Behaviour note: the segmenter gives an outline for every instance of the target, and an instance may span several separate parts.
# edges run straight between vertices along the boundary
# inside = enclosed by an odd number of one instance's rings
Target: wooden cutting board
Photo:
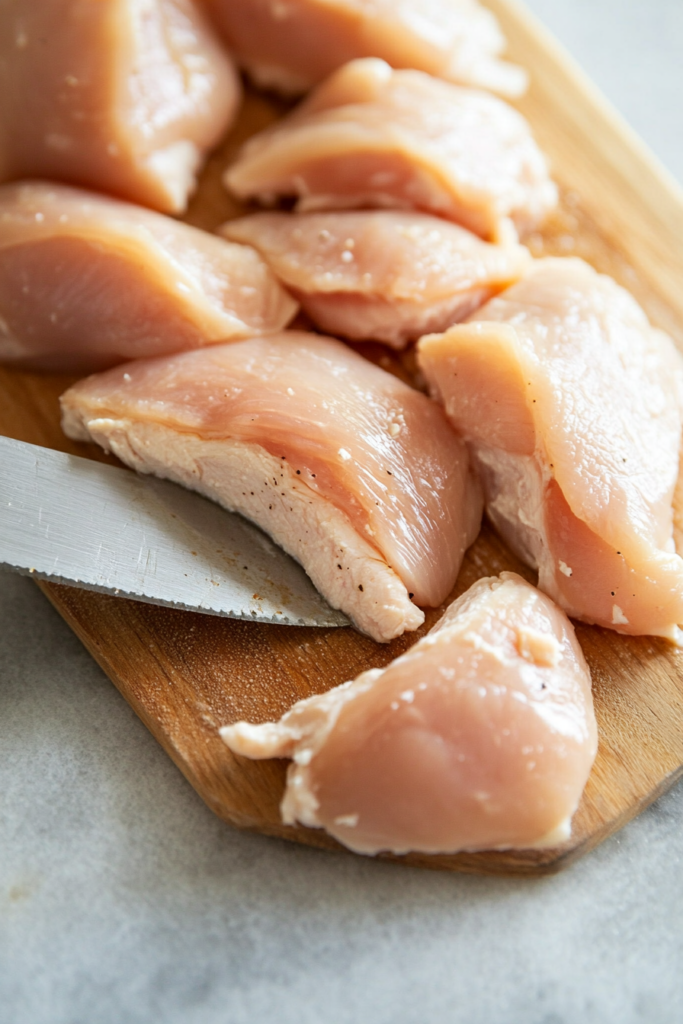
[[[321,831],[282,826],[278,810],[287,763],[281,761],[251,762],[232,756],[219,739],[216,727],[243,718],[258,722],[279,717],[293,702],[353,678],[363,669],[382,666],[409,647],[438,618],[439,610],[430,613],[423,631],[381,646],[349,629],[319,630],[245,623],[159,608],[54,585],[40,586],[208,805],[228,823],[327,849],[341,848]],[[526,239],[535,254],[580,255],[630,289],[656,324],[668,330],[683,349],[683,193],[546,32],[513,0],[489,0],[510,42],[510,57],[531,70],[533,87],[520,105],[551,161],[562,190],[562,205],[543,231]],[[535,875],[559,869],[607,838],[666,790],[683,774],[683,654],[652,638],[627,638],[596,628],[578,626],[579,638],[592,671],[600,740],[598,755],[567,844],[551,850],[389,858],[411,865],[474,872]],[[0,370],[0,433],[88,457],[109,460],[98,448],[70,442],[60,432],[57,399],[72,379]],[[240,123],[210,163],[187,221],[210,230],[241,210],[222,189],[219,175],[240,142],[286,109],[268,98],[249,94]],[[480,577],[510,568],[532,578],[486,526],[465,561],[454,597]]]

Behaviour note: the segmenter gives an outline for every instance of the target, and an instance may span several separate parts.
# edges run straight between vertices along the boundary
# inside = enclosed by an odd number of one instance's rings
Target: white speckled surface
[[[0,1024],[338,1024],[633,1024],[679,1024],[683,1017],[683,789],[681,785],[615,838],[561,876],[537,881],[496,880],[419,872],[340,855],[331,855],[233,831],[213,817],[30,581],[0,574]],[[679,0],[532,0],[531,5],[568,46],[679,179],[683,179],[683,3]]]

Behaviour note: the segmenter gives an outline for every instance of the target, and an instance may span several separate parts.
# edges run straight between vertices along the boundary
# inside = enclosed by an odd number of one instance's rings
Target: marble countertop
[[[540,880],[504,880],[430,873],[315,851],[229,829],[210,813],[32,582],[0,574],[0,1024],[417,1024],[636,1024],[678,1024],[683,1018],[683,790],[681,784],[623,831],[563,874]],[[530,5],[558,35],[679,180],[683,180],[683,5],[679,0],[530,0]]]

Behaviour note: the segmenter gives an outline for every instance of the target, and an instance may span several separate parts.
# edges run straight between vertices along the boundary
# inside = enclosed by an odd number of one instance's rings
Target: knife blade
[[[254,525],[208,500],[173,483],[0,436],[0,568],[46,580],[166,606],[226,617],[292,625],[329,627],[349,625],[348,618],[328,605],[298,564]]]

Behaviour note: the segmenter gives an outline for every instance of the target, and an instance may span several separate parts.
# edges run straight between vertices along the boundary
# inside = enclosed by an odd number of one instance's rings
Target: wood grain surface
[[[218,726],[243,718],[258,722],[278,717],[295,701],[348,680],[367,668],[382,666],[415,642],[441,613],[432,610],[422,631],[381,646],[349,629],[324,630],[246,623],[160,608],[50,584],[40,586],[208,805],[230,824],[320,847],[341,849],[321,831],[281,825],[278,808],[283,789],[286,761],[251,762],[231,755],[217,735]],[[520,105],[549,156],[562,193],[562,204],[543,230],[526,239],[534,254],[580,255],[630,289],[656,324],[668,330],[683,349],[683,193],[546,32],[514,0],[488,0],[510,41],[510,57],[530,69],[533,87]],[[534,875],[556,870],[600,843],[665,791],[683,772],[683,654],[652,638],[626,638],[598,628],[578,626],[578,635],[591,668],[600,739],[598,755],[568,842],[554,850],[490,852],[449,856],[412,855],[388,858],[405,864],[471,872]],[[115,462],[94,446],[70,442],[59,429],[58,396],[73,379],[0,370],[0,433],[91,458]],[[249,93],[238,127],[210,162],[186,220],[209,230],[241,211],[221,187],[220,174],[241,141],[282,113],[283,103]],[[453,597],[484,575],[511,568],[533,580],[487,526],[467,556]]]

